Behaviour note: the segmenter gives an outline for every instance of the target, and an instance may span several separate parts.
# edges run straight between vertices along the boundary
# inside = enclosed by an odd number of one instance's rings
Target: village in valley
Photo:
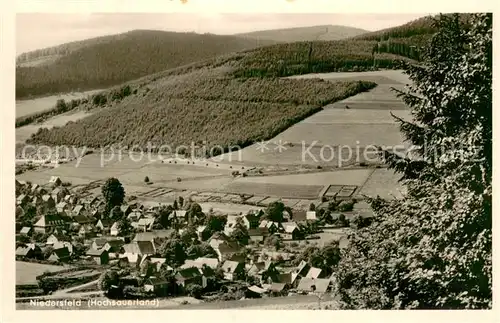
[[[76,191],[58,176],[53,176],[43,185],[16,180],[16,252],[17,266],[38,264],[57,269],[42,272],[29,282],[17,284],[16,293],[20,299],[46,295],[69,295],[73,293],[90,297],[106,296],[116,298],[188,297],[210,301],[308,294],[327,295],[333,292],[335,277],[333,270],[350,227],[362,225],[370,219],[353,212],[355,200],[347,198],[323,198],[321,205],[312,203],[305,209],[295,209],[287,206],[279,199],[265,206],[254,205],[248,212],[221,213],[211,209],[205,210],[190,197],[179,196],[171,203],[141,201],[127,196],[120,182],[115,178],[109,178],[100,188],[102,194],[89,194],[85,185]],[[320,236],[326,230],[338,233],[338,238],[323,242]]]
[[[217,23],[226,29],[224,34],[213,33],[214,20],[202,27],[205,15],[187,14],[180,19],[169,14],[68,14],[62,15],[22,13],[16,16],[16,33],[21,40],[16,59],[15,196],[4,201],[15,219],[15,257],[15,310],[72,309],[296,309],[358,310],[363,309],[492,309],[492,15],[467,13],[430,15],[376,14],[306,15],[313,26],[254,31],[255,26],[277,27],[274,22],[306,23],[301,14],[251,14],[248,19],[230,14],[217,14]],[[82,40],[53,38],[54,25],[70,34],[86,25],[98,33]],[[197,27],[203,32],[187,32],[172,25],[174,21]],[[100,34],[102,25],[116,27],[116,34]],[[244,32],[235,32],[236,22],[246,24]],[[350,25],[371,25],[370,31]],[[47,42],[32,42],[35,34]],[[340,19],[349,25],[331,25]]]

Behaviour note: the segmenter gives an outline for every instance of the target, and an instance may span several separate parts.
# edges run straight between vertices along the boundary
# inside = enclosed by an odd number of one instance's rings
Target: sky
[[[426,15],[426,13],[418,14],[338,14],[328,13],[322,14],[300,13],[287,13],[269,14],[255,13],[251,14],[237,13],[232,14],[212,13],[203,14],[193,13],[94,13],[81,14],[73,13],[17,13],[16,18],[16,55],[29,51],[61,44],[68,42],[125,32],[136,29],[143,29],[220,34],[231,34],[270,29],[288,28],[331,24],[355,27],[372,31],[399,25]]]

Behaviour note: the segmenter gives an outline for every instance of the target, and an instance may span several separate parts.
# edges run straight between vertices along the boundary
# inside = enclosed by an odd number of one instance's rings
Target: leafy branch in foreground
[[[436,22],[439,32],[432,37],[420,66],[407,66],[407,71],[413,83],[407,94],[402,94],[404,100],[411,108],[414,119],[411,123],[400,121],[402,132],[411,143],[421,146],[417,157],[399,156],[384,151],[384,156],[390,167],[403,174],[408,193],[400,199],[386,200],[375,198],[370,200],[376,217],[371,226],[355,231],[349,238],[349,245],[342,257],[337,274],[338,289],[343,307],[348,309],[461,308],[492,308],[492,120],[492,14],[474,14],[466,24],[456,15],[443,16]]]

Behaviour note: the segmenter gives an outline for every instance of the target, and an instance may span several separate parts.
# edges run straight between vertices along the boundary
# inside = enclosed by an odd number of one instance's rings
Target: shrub
[[[343,212],[348,212],[353,210],[355,202],[354,200],[344,200],[346,201],[341,201],[339,205],[338,206],[338,211]]]

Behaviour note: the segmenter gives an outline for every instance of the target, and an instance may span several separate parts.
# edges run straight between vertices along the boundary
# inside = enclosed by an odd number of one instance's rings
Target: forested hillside
[[[138,30],[111,37],[105,37],[61,46],[47,50],[62,56],[50,64],[28,67],[17,67],[16,72],[16,99],[75,91],[79,91],[103,88],[115,85],[157,72],[206,59],[222,54],[254,48],[271,42],[240,38],[232,36],[221,36],[208,34],[182,33],[155,31]]]
[[[280,42],[312,41],[315,40],[339,40],[367,33],[368,31],[358,28],[335,25],[320,25],[322,26],[301,27],[281,29],[265,30],[246,33],[236,34],[238,36],[254,39],[265,40],[270,40]]]

